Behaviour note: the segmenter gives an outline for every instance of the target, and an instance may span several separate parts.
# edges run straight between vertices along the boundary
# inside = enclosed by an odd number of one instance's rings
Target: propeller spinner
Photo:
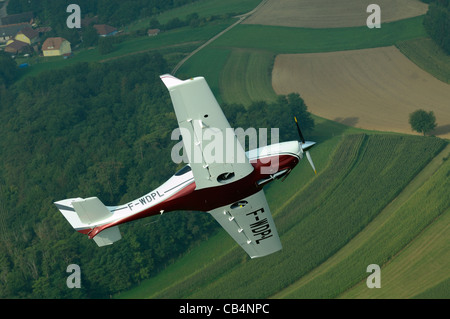
[[[305,141],[305,140],[301,131],[297,120],[295,116],[294,117],[295,121],[300,139],[301,141],[300,145],[302,149],[306,154],[308,160],[316,175],[317,173],[317,172],[313,162],[311,156],[309,152],[309,149],[313,147],[316,143],[311,141]]]

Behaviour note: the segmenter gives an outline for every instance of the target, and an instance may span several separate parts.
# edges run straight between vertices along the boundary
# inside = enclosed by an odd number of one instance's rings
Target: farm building
[[[26,23],[17,23],[19,24],[1,25],[0,26],[0,43],[5,43],[10,40],[14,38],[15,35],[23,29],[26,28],[31,28],[30,24]]]
[[[37,42],[39,38],[39,32],[29,27],[26,27],[21,30],[15,35],[14,39],[19,41],[24,42],[31,45],[33,43]]]
[[[6,52],[14,54],[27,53],[31,52],[32,50],[29,44],[21,41],[15,40],[13,40],[8,43],[4,50]]]
[[[95,24],[97,25],[93,25],[93,26],[96,30],[99,36],[103,37],[112,36],[116,34],[117,33],[117,29],[111,26],[104,24]]]
[[[63,38],[59,37],[55,37],[53,38],[49,38],[45,40],[42,46],[43,55],[46,56],[60,56],[66,54],[71,53],[71,47],[70,42]]]
[[[147,32],[148,36],[155,36],[160,33],[160,29],[149,29]]]

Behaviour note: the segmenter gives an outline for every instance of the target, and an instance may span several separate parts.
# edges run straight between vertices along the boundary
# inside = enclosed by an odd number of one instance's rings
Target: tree
[[[16,79],[18,74],[18,69],[16,64],[14,60],[4,52],[0,52],[0,86],[3,85],[8,86],[13,83]]]
[[[83,42],[82,46],[86,48],[89,47],[94,46],[98,44],[98,39],[99,37],[95,28],[91,26],[88,26],[83,29],[82,37],[83,41]]]
[[[110,53],[114,50],[113,44],[111,38],[105,37],[106,38],[101,38],[99,39],[98,48],[100,54],[103,55]]]
[[[182,27],[186,25],[186,23],[182,21],[177,17],[175,17],[167,22],[164,27],[167,30],[169,30]]]
[[[150,21],[149,26],[150,29],[159,29],[161,28],[161,24],[160,23],[156,18],[152,18]]]
[[[423,134],[424,135],[432,131],[436,126],[436,119],[433,111],[427,112],[421,109],[419,109],[409,115],[409,122],[413,130]]]
[[[430,4],[429,8],[424,18],[423,24],[427,32],[434,41],[448,54],[450,54],[450,0],[440,0],[434,2]]]

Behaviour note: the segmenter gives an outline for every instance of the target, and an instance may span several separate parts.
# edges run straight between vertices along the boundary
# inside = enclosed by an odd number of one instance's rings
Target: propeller
[[[298,132],[301,142],[300,147],[301,145],[302,151],[304,151],[305,152],[308,160],[316,175],[317,173],[317,172],[313,162],[311,156],[309,152],[309,149],[313,147],[316,143],[314,142],[309,141],[305,141],[305,140],[301,131],[296,117],[294,115],[294,117]]]

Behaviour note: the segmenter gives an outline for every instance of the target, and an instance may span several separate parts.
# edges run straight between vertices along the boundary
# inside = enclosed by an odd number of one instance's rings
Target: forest
[[[100,248],[85,236],[74,231],[52,203],[63,198],[97,196],[107,205],[115,205],[129,201],[156,188],[184,164],[175,165],[170,158],[171,149],[178,141],[171,141],[171,132],[178,126],[169,95],[159,77],[170,69],[161,53],[152,52],[101,63],[80,63],[60,70],[43,72],[37,77],[28,77],[18,82],[8,81],[7,85],[0,85],[0,115],[2,119],[0,146],[0,245],[0,298],[108,298],[113,294],[123,291],[154,275],[176,258],[216,231],[219,225],[207,214],[199,212],[174,212],[126,224],[121,227],[123,239],[111,246]],[[281,97],[274,103],[256,102],[251,105],[221,105],[232,127],[280,128],[280,141],[298,138],[293,119],[294,114],[300,119],[305,130],[313,129],[314,124],[301,98],[295,94]],[[81,289],[67,289],[67,267],[71,263],[81,267]]]

